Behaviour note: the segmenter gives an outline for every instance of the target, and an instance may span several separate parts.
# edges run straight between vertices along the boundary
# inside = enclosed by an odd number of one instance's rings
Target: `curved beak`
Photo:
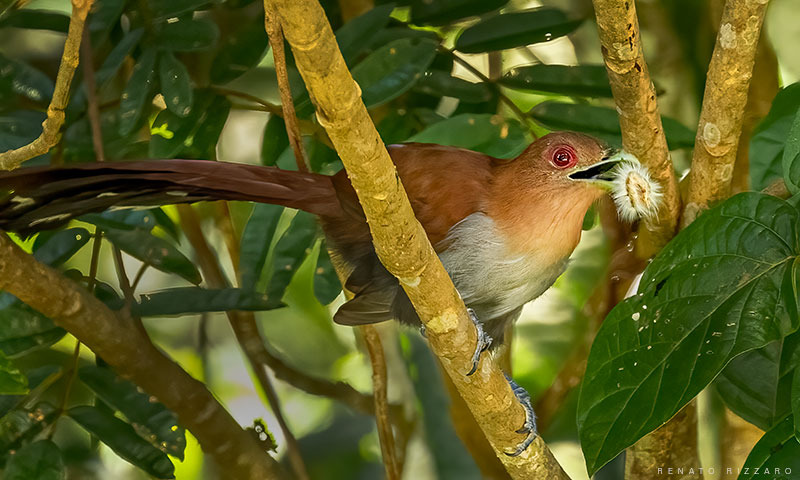
[[[574,181],[584,181],[594,183],[609,188],[614,179],[613,169],[622,162],[637,161],[636,157],[626,151],[619,149],[608,149],[600,161],[588,167],[584,167],[574,171],[567,176]]]

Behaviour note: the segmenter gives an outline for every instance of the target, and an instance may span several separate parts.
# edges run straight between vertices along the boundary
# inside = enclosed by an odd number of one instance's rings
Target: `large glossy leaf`
[[[276,302],[281,301],[288,285],[297,270],[307,255],[314,243],[317,230],[316,217],[304,211],[298,211],[288,228],[278,241],[273,250],[272,272],[267,290],[267,299]]]
[[[54,84],[52,80],[43,73],[27,64],[7,57],[4,55],[0,54],[0,101],[5,104],[9,102],[16,96],[22,96],[32,101],[41,103],[48,102],[52,95],[54,90]]]
[[[552,8],[541,8],[532,10],[502,14],[485,19],[466,29],[456,41],[456,49],[466,53],[478,53],[513,48],[547,41],[563,36],[575,30],[582,20],[569,19],[563,11]]]
[[[450,75],[450,73],[439,70],[432,70],[425,73],[414,88],[415,91],[439,97],[447,96],[456,98],[466,103],[480,103],[489,101],[492,97],[492,92],[488,85],[481,82],[475,83],[456,77]]]
[[[91,234],[85,228],[70,228],[47,236],[47,240],[40,244],[37,241],[34,245],[34,257],[41,262],[53,266],[61,265],[81,249],[91,238]],[[41,234],[39,238],[45,238]]]
[[[219,30],[216,24],[209,19],[203,18],[196,19],[179,19],[178,21],[162,23],[158,26],[156,34],[156,44],[161,48],[165,50],[178,51],[182,52],[189,51],[197,51],[209,49],[215,45],[219,37]]]
[[[432,62],[436,52],[437,42],[432,40],[421,38],[401,38],[390,43],[373,52],[352,70],[353,77],[358,83],[362,91],[362,99],[367,107],[374,107],[387,102],[399,96],[413,86]]]
[[[193,91],[190,78],[189,73],[184,64],[177,59],[172,52],[163,52],[159,58],[159,73],[160,83],[165,102],[168,109],[180,117],[186,117],[191,111],[193,100]]]
[[[119,113],[119,132],[123,135],[128,135],[139,125],[147,100],[151,99],[153,83],[155,76],[155,64],[158,51],[154,48],[148,48],[143,51],[135,65],[127,84],[121,95]]]
[[[773,428],[764,434],[749,454],[738,476],[738,480],[750,480],[773,479],[787,480],[793,478],[800,469],[800,441],[794,436],[793,425],[793,418],[790,414]]]
[[[50,319],[14,298],[0,309],[0,351],[6,355],[11,356],[21,355],[33,349],[52,345],[63,337],[66,332],[54,324]],[[10,294],[1,294],[6,298]]]
[[[511,158],[519,154],[527,147],[528,143],[523,130],[518,122],[504,118],[498,115],[484,114],[462,114],[436,123],[408,139],[409,142],[435,143],[442,145],[454,146],[482,152],[500,158]]]
[[[212,63],[209,75],[212,83],[219,84],[230,82],[256,66],[266,53],[268,41],[264,26],[264,19],[255,14],[249,22],[236,28],[225,37]]]
[[[736,196],[702,215],[668,244],[646,269],[636,295],[620,303],[604,321],[592,346],[579,401],[578,422],[582,446],[590,475],[637,440],[669,419],[698,393],[736,356],[780,339],[795,331],[800,324],[797,313],[798,245],[798,211],[786,202],[765,194],[745,193]]]
[[[790,404],[789,395],[795,367],[791,360],[797,350],[797,345],[800,340],[800,333],[794,333],[788,337],[755,350],[748,351],[732,360],[715,380],[716,388],[725,403],[734,413],[763,430],[768,430],[790,412]]]
[[[58,416],[58,411],[56,407],[46,402],[39,402],[33,408],[27,409],[17,409],[0,418],[0,455],[19,448],[24,441],[37,435],[46,427],[52,423]]]
[[[352,66],[353,62],[369,45],[369,41],[380,31],[385,28],[390,19],[390,15],[394,7],[392,4],[378,6],[351,20],[341,27],[336,32],[336,39],[340,50],[348,66]]]
[[[149,443],[138,435],[132,426],[116,417],[104,409],[90,406],[79,406],[68,409],[68,415],[84,428],[112,449],[117,455],[155,477],[161,479],[167,479],[174,478],[174,466],[166,454]]]
[[[33,29],[48,30],[63,33],[67,33],[70,19],[67,15],[57,12],[47,10],[31,9],[23,8],[9,14],[0,19],[0,27],[11,27]]]
[[[339,294],[342,290],[341,284],[331,261],[324,243],[320,246],[316,267],[314,273],[314,293],[319,302],[324,305],[331,303]]]
[[[267,300],[266,295],[249,289],[230,288],[220,289],[207,289],[196,287],[176,287],[156,292],[142,294],[139,302],[132,306],[132,313],[138,316],[164,316],[236,310],[257,311],[270,310],[284,306],[279,300]]]
[[[435,1],[425,0],[413,0],[411,3],[411,22],[413,23],[438,25],[445,24],[468,17],[479,15],[498,9],[508,3],[508,0],[439,0]]]
[[[56,444],[49,440],[40,440],[23,447],[10,456],[3,474],[4,480],[63,480],[67,477],[60,449]]]
[[[27,377],[0,351],[0,395],[22,395],[28,393],[28,384]]]
[[[268,204],[256,204],[246,225],[241,238],[239,268],[242,288],[254,290],[262,273],[276,227],[284,209],[280,206]]]
[[[537,105],[529,112],[533,118],[545,126],[554,130],[571,130],[583,132],[593,135],[617,146],[621,145],[621,132],[617,111],[611,108],[582,104],[573,104],[554,101],[546,101]],[[670,149],[690,148],[694,146],[695,132],[685,126],[676,120],[666,117],[661,117],[668,144]]]
[[[605,65],[577,65],[579,66],[538,64],[516,67],[506,73],[499,81],[501,85],[518,90],[553,93],[562,95],[613,98]]]
[[[132,256],[153,267],[164,272],[177,274],[194,284],[198,284],[202,279],[197,268],[193,263],[168,241],[155,236],[144,230],[136,229],[134,230],[110,230],[105,232],[106,238],[119,248]]]
[[[756,127],[750,139],[749,152],[751,188],[755,190],[762,190],[773,181],[782,177],[782,159],[784,155],[784,148],[797,112],[800,107],[800,83],[794,83],[781,90],[774,99],[769,113]]]
[[[186,443],[184,428],[177,424],[177,416],[158,401],[152,401],[153,397],[141,391],[136,385],[129,381],[121,378],[108,368],[95,366],[88,366],[79,369],[79,377],[101,400],[124,415],[139,434],[155,446],[169,454],[183,460]]]
[[[782,165],[783,177],[790,193],[795,194],[800,193],[800,109],[798,109],[788,136],[782,158]]]

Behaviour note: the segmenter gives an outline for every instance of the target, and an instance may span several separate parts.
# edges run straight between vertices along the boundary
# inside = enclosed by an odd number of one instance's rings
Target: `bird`
[[[626,161],[626,154],[593,137],[578,132],[554,132],[538,138],[513,159],[501,159],[457,147],[415,143],[391,145],[387,147],[416,216],[465,303],[479,333],[471,374],[475,371],[482,352],[502,344],[505,328],[519,317],[524,305],[544,293],[564,271],[580,238],[584,216],[592,204],[613,189],[613,169]],[[393,319],[419,328],[420,320],[397,279],[384,268],[374,250],[367,221],[345,171],[331,176],[262,166],[211,161],[171,159],[74,164],[69,166],[24,168],[0,174],[0,229],[28,235],[39,230],[58,227],[83,214],[114,208],[150,206],[211,200],[241,200],[276,204],[307,211],[318,216],[332,257],[347,269],[344,287],[354,295],[335,312],[334,321],[344,325],[364,325]],[[527,412],[522,432],[529,435],[510,455],[519,455],[537,436],[530,396],[509,378],[512,388]]]

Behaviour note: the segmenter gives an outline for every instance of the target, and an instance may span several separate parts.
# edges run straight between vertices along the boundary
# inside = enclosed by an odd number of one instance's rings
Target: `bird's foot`
[[[517,456],[526,450],[531,443],[535,440],[538,435],[536,424],[536,417],[532,406],[530,394],[522,387],[515,382],[507,375],[505,375],[506,379],[511,387],[514,394],[517,399],[523,407],[525,411],[525,420],[522,428],[516,431],[516,433],[523,434],[528,434],[524,441],[517,445],[516,449],[512,452],[503,452],[509,456]]]
[[[483,352],[488,349],[492,342],[492,337],[487,334],[484,330],[482,324],[472,309],[467,308],[468,313],[477,331],[477,344],[472,359],[472,369],[465,375],[470,376],[477,370],[480,361],[480,357]]]

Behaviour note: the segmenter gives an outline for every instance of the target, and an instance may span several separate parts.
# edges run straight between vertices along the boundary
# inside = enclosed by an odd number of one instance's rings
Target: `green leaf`
[[[10,457],[3,473],[4,480],[63,480],[67,477],[60,449],[56,444],[49,440],[40,440],[23,447]]]
[[[0,394],[5,395],[22,395],[28,393],[28,381],[26,376],[17,368],[13,364],[7,357],[0,352]]]
[[[91,234],[85,228],[70,228],[65,230],[59,231],[51,235],[41,244],[34,243],[34,257],[41,262],[51,266],[57,266],[62,264],[72,257],[76,253],[91,239]]]
[[[200,90],[195,93],[194,105],[190,113],[185,117],[180,117],[169,110],[161,111],[151,126],[150,156],[154,158],[172,158],[180,153],[186,156],[192,156],[196,158],[213,158],[215,147],[230,110],[230,103],[223,97],[206,90]]]
[[[157,55],[157,50],[153,48],[147,48],[142,53],[135,65],[127,84],[121,96],[119,112],[120,117],[118,130],[121,135],[128,135],[139,125],[147,100],[151,98],[155,73],[155,63]]]
[[[317,231],[317,222],[315,216],[303,211],[298,211],[288,228],[280,238],[275,246],[273,253],[272,273],[267,290],[267,298],[272,301],[277,302],[281,301],[288,285],[297,270],[309,252],[315,239]]]
[[[49,30],[62,33],[67,33],[70,19],[67,15],[61,13],[45,10],[27,9],[20,9],[6,16],[0,20],[0,28],[5,27],[12,27],[30,29]]]
[[[171,52],[163,52],[160,57],[159,62],[159,73],[160,83],[165,102],[168,109],[180,117],[186,117],[191,111],[193,100],[193,91],[188,70]]]
[[[461,114],[436,123],[408,139],[409,142],[435,143],[442,145],[454,146],[482,152],[498,158],[511,158],[522,152],[529,145],[523,130],[518,122],[497,115],[487,114]]]
[[[6,452],[20,448],[24,441],[37,435],[47,426],[49,425],[59,416],[57,408],[46,402],[40,402],[30,409],[19,409],[13,410],[6,415],[0,418],[0,452]]]
[[[572,104],[553,101],[545,101],[535,106],[529,113],[536,121],[553,130],[573,130],[590,134],[617,146],[621,145],[621,132],[617,111],[611,108],[582,104]],[[668,117],[661,117],[668,144],[670,149],[693,148],[696,133],[676,120]]]
[[[211,65],[210,74],[211,83],[222,84],[230,82],[255,67],[265,55],[268,45],[268,39],[265,31],[264,20],[261,16],[255,15],[250,22],[237,28],[225,37]]]
[[[389,21],[391,13],[395,7],[391,4],[375,7],[363,14],[349,21],[336,31],[336,39],[340,50],[348,66],[351,67],[354,60],[363,52],[368,48],[370,40],[379,32],[385,28]]]
[[[369,108],[378,106],[398,97],[412,87],[432,62],[435,55],[438,42],[422,38],[403,38],[394,41],[373,52],[366,58],[352,69],[353,77],[358,83],[362,91],[362,98],[365,104]]]
[[[526,91],[552,93],[570,96],[578,96],[612,98],[612,94],[605,65],[578,65],[578,66],[537,64],[512,68],[498,82],[505,87]]]
[[[755,190],[762,190],[775,180],[783,177],[782,160],[784,153],[784,148],[800,104],[800,82],[784,87],[774,99],[769,113],[758,125],[754,130],[750,140],[749,149],[751,188]]]
[[[790,193],[795,194],[800,193],[800,109],[798,109],[788,136],[782,158],[782,162],[783,178]]]
[[[201,313],[206,312],[219,312],[235,310],[254,311],[261,311],[270,310],[284,306],[279,300],[268,301],[266,295],[249,289],[239,288],[209,289],[194,287],[177,287],[150,293],[142,294],[139,303],[132,306],[132,313],[138,316],[166,316]]]
[[[90,406],[79,406],[70,409],[67,414],[79,424],[108,446],[120,457],[155,477],[161,479],[167,479],[174,478],[174,466],[166,454],[153,446],[138,435],[132,426],[119,419],[105,410]]]
[[[156,223],[156,219],[153,211],[143,210],[125,210],[107,211],[96,214],[87,214],[80,217],[80,220],[93,224],[103,229],[119,229],[123,230],[142,229],[148,231],[152,230]]]
[[[794,433],[796,440],[800,441],[800,367],[796,367],[793,376],[791,394],[791,408],[794,419]]]
[[[791,415],[766,432],[750,452],[741,470],[738,480],[762,479],[782,479],[794,478],[793,473],[800,471],[800,443],[793,433],[793,419]],[[787,475],[776,474],[772,476],[772,472],[786,472]],[[764,472],[769,472],[765,477]]]
[[[149,10],[154,20],[166,20],[190,12],[200,9],[211,2],[208,0],[171,0],[167,2],[160,0],[148,0],[148,4]]]
[[[180,18],[174,22],[161,23],[157,28],[155,36],[155,44],[164,50],[185,52],[192,51],[199,51],[211,48],[217,43],[219,36],[219,30],[217,26],[213,21],[204,18],[194,19],[184,19]]]
[[[95,74],[97,86],[101,87],[114,77],[125,59],[139,43],[144,33],[144,28],[138,28],[127,33],[113,48]],[[81,104],[85,102],[86,92],[83,88],[78,90],[80,94],[79,100],[74,100]]]
[[[798,255],[798,211],[786,202],[771,196],[744,192],[703,214],[669,243],[645,270],[636,295],[618,304],[604,321],[592,346],[579,401],[578,422],[582,447],[590,475],[620,452],[669,419],[696,395],[736,356],[780,339],[796,330],[800,324],[797,314],[797,293],[785,279],[797,279],[800,272],[794,263]]]
[[[321,304],[327,305],[337,298],[342,289],[339,279],[330,259],[328,252],[323,243],[320,247],[314,274],[314,294]]]
[[[289,145],[289,140],[286,132],[285,123],[281,117],[273,114],[269,117],[264,130],[261,153],[261,164],[271,166],[275,165],[278,159],[283,152]]]
[[[117,25],[118,25],[127,0],[104,0],[93,5],[91,13],[88,18],[88,27],[91,33],[91,41],[93,45],[97,45],[106,40],[108,32]]]
[[[532,10],[502,14],[485,19],[466,29],[456,41],[455,49],[465,53],[479,53],[512,48],[548,41],[565,35],[575,30],[582,21],[569,19],[563,11],[552,8],[541,8]]]
[[[509,2],[506,0],[439,0],[435,1],[425,0],[413,0],[411,3],[411,22],[417,24],[425,24],[438,25],[447,24],[468,17],[480,15],[500,8]]]
[[[240,252],[239,267],[242,288],[255,290],[265,264],[275,230],[284,208],[278,205],[264,204],[255,204],[252,212],[243,232],[240,245]]]
[[[62,338],[66,333],[63,329],[56,327],[52,320],[7,294],[3,294],[4,298],[10,298],[9,303],[0,308],[0,351],[9,356],[17,356],[28,352],[33,349],[52,345]]]
[[[42,131],[42,123],[46,117],[44,113],[27,110],[20,110],[4,113],[0,113],[0,151],[5,151],[17,148],[30,143],[40,135]]]
[[[161,238],[155,236],[144,230],[110,230],[105,232],[106,238],[119,248],[129,254],[143,262],[159,270],[169,273],[175,273],[192,283],[199,284],[202,278],[195,265],[169,242]]]
[[[42,382],[47,381],[47,386],[51,385],[60,375],[60,368],[55,365],[47,365],[26,371],[27,385],[29,391],[36,389]],[[21,394],[19,395],[0,395],[0,419],[4,416],[18,406],[25,399],[27,394]]]
[[[0,100],[4,105],[10,102],[17,96],[21,96],[38,103],[47,103],[54,93],[54,82],[43,73],[25,63],[12,59],[0,54]]]
[[[79,369],[79,377],[101,400],[114,409],[122,413],[131,424],[139,435],[161,450],[182,460],[184,459],[184,451],[186,446],[185,429],[178,424],[177,416],[158,401],[152,401],[153,397],[142,391],[133,383],[118,376],[109,368],[94,366],[88,366]]]
[[[448,72],[437,70],[432,70],[426,72],[418,82],[414,89],[419,92],[438,97],[454,97],[466,103],[480,103],[489,101],[492,97],[492,92],[488,85],[480,82],[475,83],[459,78],[451,76]]]
[[[715,381],[716,388],[728,408],[742,418],[764,430],[768,430],[779,420],[790,412],[789,392],[791,387],[794,366],[788,369],[789,360],[796,350],[800,334],[795,333],[786,338],[757,349],[746,352],[732,359]]]

